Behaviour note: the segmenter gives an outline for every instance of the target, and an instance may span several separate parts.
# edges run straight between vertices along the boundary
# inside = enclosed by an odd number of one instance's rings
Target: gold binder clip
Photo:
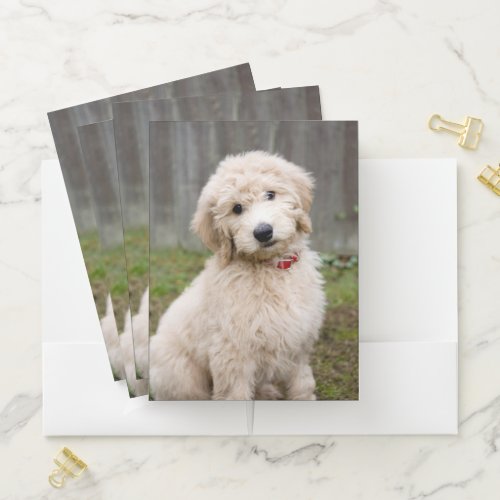
[[[477,177],[479,181],[486,185],[490,189],[497,195],[500,196],[500,165],[495,169],[487,164]]]
[[[53,470],[49,476],[48,480],[51,485],[56,488],[62,488],[67,477],[77,478],[87,469],[87,465],[67,447],[63,447],[58,453],[54,459],[54,463],[59,467]]]
[[[444,130],[455,134],[459,136],[458,143],[463,148],[474,150],[477,148],[483,128],[483,123],[481,119],[467,116],[464,124],[456,123],[445,120],[438,114],[433,114],[428,121],[428,125],[431,130],[438,131]]]

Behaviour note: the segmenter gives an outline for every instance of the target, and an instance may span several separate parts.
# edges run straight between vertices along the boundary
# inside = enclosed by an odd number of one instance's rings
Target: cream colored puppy
[[[222,161],[202,191],[192,223],[192,229],[215,255],[207,260],[204,270],[162,316],[156,334],[150,341],[150,395],[157,400],[196,400],[205,399],[228,400],[273,399],[314,400],[315,381],[308,361],[323,320],[325,301],[317,254],[309,249],[307,235],[311,230],[311,222],[308,214],[311,207],[313,183],[309,173],[278,156],[259,151],[228,157]]]

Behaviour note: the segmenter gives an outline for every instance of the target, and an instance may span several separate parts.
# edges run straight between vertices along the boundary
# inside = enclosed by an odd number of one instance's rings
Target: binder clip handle
[[[439,114],[434,114],[429,118],[428,125],[431,130],[438,131],[444,130],[453,133],[461,135],[464,132],[465,126],[462,124],[443,119]]]
[[[57,468],[59,469],[54,469],[49,476],[48,480],[51,485],[56,488],[60,488],[63,487],[66,477],[66,476],[63,469],[61,468]]]
[[[483,123],[481,119],[469,116],[465,117],[465,123],[462,124],[443,119],[439,114],[433,114],[428,121],[428,128],[434,131],[444,131],[452,133],[458,136],[458,145],[466,149],[475,150],[479,143],[483,128]]]

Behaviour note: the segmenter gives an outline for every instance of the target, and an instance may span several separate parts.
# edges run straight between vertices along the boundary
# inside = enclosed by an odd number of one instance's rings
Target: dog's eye
[[[233,211],[234,213],[239,215],[240,214],[242,213],[243,209],[242,205],[240,204],[236,204],[235,206],[234,204]]]
[[[273,191],[267,191],[265,194],[265,199],[268,200],[273,200],[275,197],[275,192]]]

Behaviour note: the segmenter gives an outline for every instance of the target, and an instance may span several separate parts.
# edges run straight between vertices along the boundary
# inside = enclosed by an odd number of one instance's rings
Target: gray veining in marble
[[[361,0],[356,2],[282,0],[217,2],[210,0],[123,1],[5,0],[0,7],[0,152],[0,364],[0,499],[27,499],[175,499],[271,499],[498,500],[500,488],[500,332],[499,284],[500,266],[500,200],[474,179],[483,165],[500,162],[500,99],[499,95],[500,7],[496,0],[412,1]],[[324,119],[359,120],[361,158],[456,156],[459,164],[459,204],[460,436],[409,437],[141,438],[42,438],[40,402],[40,160],[56,157],[45,112],[250,60],[257,89],[320,84]],[[425,121],[434,112],[456,121],[468,115],[481,117],[486,126],[477,152],[463,151],[452,136],[429,133]],[[63,492],[53,490],[47,483],[52,457],[61,445],[68,445],[89,462],[89,473],[78,482],[69,483]]]

